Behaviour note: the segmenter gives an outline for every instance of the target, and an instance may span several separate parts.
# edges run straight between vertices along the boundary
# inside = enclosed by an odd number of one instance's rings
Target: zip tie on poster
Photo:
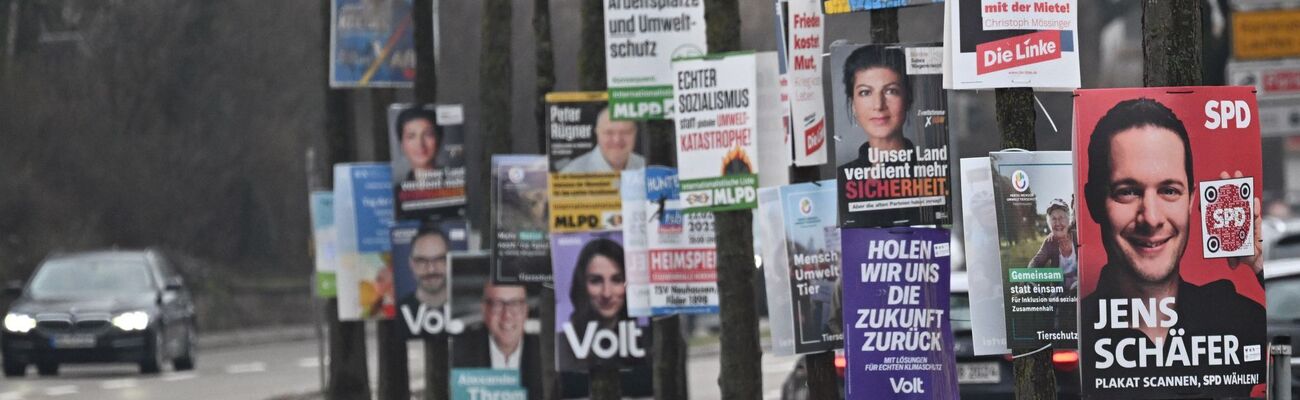
[[[1059,133],[1059,131],[1056,126],[1052,118],[1045,107],[1038,98],[1036,94],[1033,95],[1035,102],[1043,112],[1052,128],[1054,132]]]
[[[1015,359],[1035,354],[1036,353],[1042,351],[1051,347],[1051,344],[1047,344],[1040,348],[1031,352],[1013,356],[1013,359]]]

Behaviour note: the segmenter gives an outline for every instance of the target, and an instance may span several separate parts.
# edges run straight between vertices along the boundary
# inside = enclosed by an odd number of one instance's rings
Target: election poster
[[[314,265],[315,265],[314,290],[315,296],[319,298],[335,298],[337,291],[336,275],[338,268],[338,253],[334,218],[333,191],[313,191],[310,195],[310,212],[312,216]]]
[[[1258,10],[1234,12],[1231,19],[1232,28],[1233,58],[1246,60],[1300,57],[1300,40],[1295,33],[1295,28],[1300,22],[1300,8]],[[1288,7],[1295,7],[1293,2]]]
[[[832,79],[836,87],[833,104],[835,122],[837,177],[840,222],[842,227],[870,227],[950,224],[948,138],[946,94],[942,87],[942,48],[929,46],[859,45],[832,45],[831,61]]]
[[[649,270],[647,222],[648,218],[647,210],[650,206],[647,201],[645,179],[647,174],[645,168],[623,171],[620,179],[623,216],[623,239],[626,269],[628,315],[632,317],[651,317],[650,294],[650,275]],[[667,168],[655,166],[649,168]]]
[[[938,3],[942,3],[944,0],[822,0],[824,5],[826,14],[839,14],[860,11],[865,11],[889,8],[894,8]]]
[[[622,220],[619,190],[619,173],[623,170],[645,168],[645,159],[640,152],[642,139],[638,133],[640,128],[635,121],[611,120],[605,92],[555,92],[546,94],[547,140],[551,176],[548,182],[550,226],[551,232],[575,232],[617,230],[622,228]]]
[[[962,199],[963,232],[971,321],[971,332],[974,355],[1006,354],[1011,352],[1007,346],[1002,276],[996,206],[994,202],[994,191],[989,158],[985,157],[961,158],[961,182],[960,191]]]
[[[414,42],[414,26],[412,18],[412,0],[331,0],[330,88],[401,87],[413,87],[416,65],[416,58]]]
[[[465,177],[466,171],[465,135],[463,121],[463,109],[461,105],[407,104],[392,104],[388,111],[391,162],[393,175],[392,187],[396,197],[398,219],[419,219],[440,216],[463,216],[466,199]]]
[[[846,228],[841,231],[844,262],[843,319],[846,331],[844,347],[847,359],[845,390],[847,398],[931,399],[955,399],[959,396],[953,334],[949,317],[950,295],[950,263],[949,230],[936,228]]]
[[[719,309],[719,296],[717,284],[717,252],[713,212],[684,213],[679,190],[678,169],[662,167],[650,167],[645,170],[646,218],[645,227],[647,246],[651,315],[718,313]]]
[[[390,230],[394,224],[393,193],[391,189],[391,167],[383,163],[344,163],[334,165],[334,215],[339,263],[336,278],[340,320],[349,321],[368,319],[392,318],[396,312],[389,252],[391,248]]]
[[[677,107],[675,116],[678,166],[680,170],[681,195],[686,212],[723,211],[756,208],[758,181],[758,142],[755,137],[757,116],[756,85],[756,58],[753,52],[736,52],[673,60],[672,67],[675,79],[674,92]]]
[[[1008,348],[1023,353],[1036,350],[1049,344],[1058,349],[1074,349],[1078,342],[1076,316],[1078,285],[1078,254],[1075,220],[1076,203],[1072,178],[1073,166],[1070,151],[1006,152],[991,152],[989,158],[996,213],[999,250],[1000,279],[1003,289],[1006,342]]]
[[[547,283],[551,282],[547,210],[548,206],[548,163],[546,155],[493,155],[491,160],[493,175],[492,198],[494,211],[493,280],[499,283]]]
[[[843,339],[842,324],[833,301],[841,275],[841,256],[840,233],[838,225],[834,179],[815,182],[789,185],[779,188],[786,250],[788,256],[785,273],[788,281],[786,297],[792,299],[789,309],[769,310],[769,314],[790,313],[793,324],[794,352],[800,354],[828,351],[842,347]]]
[[[650,348],[651,331],[647,320],[630,318],[627,310],[624,253],[621,241],[621,232],[587,232],[583,233],[552,233],[552,253],[556,299],[555,316],[555,355],[558,371],[585,372],[596,367],[615,367],[641,364],[645,362]]]
[[[949,26],[951,89],[983,89],[1013,87],[1028,87],[1046,90],[1071,90],[1080,87],[1078,20],[1078,0],[952,0],[947,3]]]
[[[790,120],[793,137],[794,163],[798,166],[822,165],[827,161],[827,130],[826,113],[823,95],[823,80],[824,17],[818,0],[789,0],[788,5],[788,58],[788,80],[790,100]]]
[[[763,228],[755,230],[756,239],[755,252],[759,257],[764,276],[771,342],[771,352],[778,356],[788,356],[795,355],[795,320],[792,312],[780,312],[776,310],[793,310],[793,301],[790,289],[791,283],[787,249],[785,243],[785,235],[784,220],[779,187],[761,187],[758,192],[759,204],[754,213],[754,226]],[[836,322],[837,327],[843,325]]]
[[[675,79],[669,67],[672,59],[707,55],[706,25],[703,0],[667,0],[663,1],[604,0],[606,77],[613,120],[643,120],[671,118],[673,113],[673,83]]]
[[[451,374],[451,390],[454,398],[463,398],[468,400],[485,398],[536,399],[541,397],[541,372],[542,368],[538,301],[540,289],[539,285],[505,284],[493,282],[489,252],[450,252],[447,264],[451,275],[451,319],[448,325]]]
[[[1257,61],[1228,61],[1227,80],[1229,84],[1255,87],[1258,104],[1258,121],[1262,136],[1267,137],[1286,136],[1300,131],[1300,58]]]
[[[757,111],[755,124],[757,135],[758,158],[769,165],[758,178],[759,187],[778,186],[788,183],[789,167],[793,162],[792,147],[790,143],[788,118],[790,109],[781,83],[783,79],[779,71],[781,60],[777,52],[759,52],[755,54],[756,68]]]
[[[1079,241],[1081,366],[1083,395],[1088,398],[1186,398],[1263,397],[1267,355],[1265,292],[1262,285],[1259,190],[1263,183],[1259,115],[1252,87],[1230,86],[1084,90],[1075,91],[1075,191],[1081,194],[1077,217]]]
[[[406,337],[421,337],[444,333],[448,315],[447,306],[450,292],[447,256],[450,252],[468,250],[468,222],[464,219],[454,218],[436,221],[423,221],[410,220],[397,222],[391,232],[391,255],[397,307],[396,318],[402,321]]]

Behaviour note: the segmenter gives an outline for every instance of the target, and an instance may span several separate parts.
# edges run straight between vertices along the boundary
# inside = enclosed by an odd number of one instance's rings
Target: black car
[[[42,263],[24,288],[17,285],[7,291],[18,296],[4,317],[0,337],[5,377],[25,376],[27,366],[35,364],[40,375],[56,375],[61,363],[100,363],[117,362],[138,363],[141,373],[157,373],[167,361],[178,371],[194,368],[196,332],[194,308],[189,294],[171,262],[160,251],[120,251],[119,250],[53,256]]]
[[[956,360],[960,397],[965,400],[977,399],[1008,399],[1014,397],[1014,374],[1012,357],[1008,355],[975,355],[971,332],[970,313],[969,285],[965,271],[954,271],[951,277],[950,320],[954,335],[954,351]],[[1056,379],[1058,399],[1079,399],[1080,382],[1078,372],[1079,356],[1077,350],[1053,349],[1052,363]],[[782,386],[782,400],[801,400],[809,398],[804,367],[804,359],[801,358]],[[837,350],[835,364],[839,376],[840,392],[843,393],[845,360],[843,353]]]

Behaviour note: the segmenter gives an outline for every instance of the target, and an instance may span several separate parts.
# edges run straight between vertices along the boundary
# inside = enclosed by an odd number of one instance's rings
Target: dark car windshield
[[[1300,276],[1292,276],[1265,281],[1267,302],[1268,319],[1286,321],[1300,320],[1300,307],[1295,306],[1300,303]]]
[[[970,330],[972,325],[971,320],[969,298],[966,293],[953,293],[950,298],[950,320],[953,331],[966,330]]]
[[[152,290],[151,280],[145,260],[115,259],[69,259],[67,260],[53,260],[46,263],[41,267],[32,281],[27,292],[34,298],[74,298],[137,294]]]

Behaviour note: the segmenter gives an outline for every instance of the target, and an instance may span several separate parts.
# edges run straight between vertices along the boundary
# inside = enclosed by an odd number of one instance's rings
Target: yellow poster
[[[1300,9],[1271,10],[1235,13],[1233,17],[1233,36],[1234,56],[1239,59],[1252,59],[1296,57],[1300,56],[1300,26]]]

